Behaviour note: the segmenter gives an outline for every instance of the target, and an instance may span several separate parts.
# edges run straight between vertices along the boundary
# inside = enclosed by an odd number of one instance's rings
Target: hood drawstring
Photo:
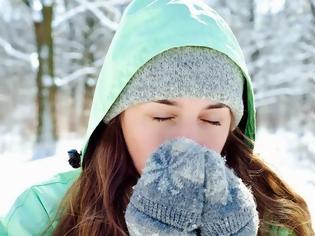
[[[68,151],[69,160],[68,161],[70,165],[74,168],[78,168],[82,165],[80,164],[81,158],[81,151],[79,154],[78,151],[76,149],[72,149]]]

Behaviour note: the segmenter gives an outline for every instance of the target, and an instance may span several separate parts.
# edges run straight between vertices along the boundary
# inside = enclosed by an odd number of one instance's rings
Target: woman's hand
[[[254,198],[250,191],[236,175],[225,164],[225,159],[216,152],[200,145],[189,139],[179,138],[166,141],[151,155],[146,164],[142,174],[136,185],[126,210],[125,217],[130,236],[137,235],[197,235],[197,230],[202,235],[256,235],[258,228],[258,215]]]

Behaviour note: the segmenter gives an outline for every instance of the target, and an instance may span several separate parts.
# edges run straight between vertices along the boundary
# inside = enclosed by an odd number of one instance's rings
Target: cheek
[[[139,122],[129,123],[125,128],[125,132],[123,132],[127,147],[136,169],[141,174],[146,162],[150,155],[162,142],[163,138],[158,135],[154,130],[150,129],[145,129],[143,123]]]
[[[204,140],[203,145],[204,145],[210,149],[214,150],[218,153],[221,153],[224,146],[226,142],[229,130],[228,128],[226,129],[220,129],[220,131],[213,131],[210,137],[209,134],[205,134],[204,137],[205,137]]]
[[[215,127],[213,130],[212,129],[210,136],[208,133],[208,136],[206,146],[211,149],[215,150],[217,153],[221,153],[225,144],[230,131],[230,120],[223,122],[222,126],[216,129]],[[206,133],[205,135],[207,135]]]

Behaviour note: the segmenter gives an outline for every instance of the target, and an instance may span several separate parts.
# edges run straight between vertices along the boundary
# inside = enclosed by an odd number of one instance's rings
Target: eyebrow
[[[176,102],[171,100],[164,99],[162,100],[153,101],[156,103],[172,106],[178,106],[180,105]],[[222,103],[214,103],[216,104],[211,104],[205,108],[206,110],[215,109],[223,108],[228,107],[228,106]]]

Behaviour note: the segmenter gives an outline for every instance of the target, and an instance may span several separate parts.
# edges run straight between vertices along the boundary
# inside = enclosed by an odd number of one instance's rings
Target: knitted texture
[[[254,198],[249,188],[236,176],[232,170],[225,165],[225,158],[216,152],[198,144],[188,138],[177,138],[166,141],[153,153],[147,161],[142,174],[135,186],[125,213],[126,222],[130,236],[151,235],[196,235],[198,229],[203,236],[210,235],[256,235],[258,230],[258,215]]]
[[[244,107],[242,99],[244,79],[241,70],[232,60],[222,53],[207,47],[187,46],[183,47],[172,48],[159,54],[151,59],[138,70],[127,84],[107,113],[104,118],[104,122],[107,123],[113,118],[130,106],[140,103],[165,99],[172,99],[182,97],[189,97],[206,99],[215,102],[219,102],[229,106],[235,119],[235,126],[238,125],[243,114]]]

